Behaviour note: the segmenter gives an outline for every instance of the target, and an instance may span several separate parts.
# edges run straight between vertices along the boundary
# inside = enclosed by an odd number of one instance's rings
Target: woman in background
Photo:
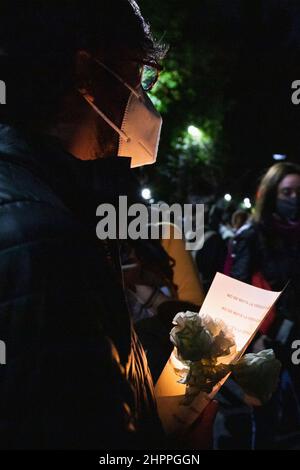
[[[300,374],[299,365],[293,364],[292,359],[293,350],[292,346],[294,339],[300,339],[300,166],[290,163],[278,163],[270,168],[264,176],[258,189],[256,207],[252,222],[248,228],[237,235],[233,243],[231,276],[242,281],[267,289],[275,291],[280,291],[286,288],[278,303],[263,324],[254,347],[255,351],[272,347],[283,365],[281,380],[278,393],[268,406],[256,411],[256,435],[257,447],[274,446],[281,446],[286,448],[293,445],[290,439],[296,439],[300,446]]]
[[[204,294],[199,277],[190,252],[185,249],[185,240],[176,238],[176,227],[173,223],[160,222],[158,231],[161,237],[157,239],[151,239],[151,224],[147,225],[149,232],[149,239],[122,240],[120,244],[121,252],[121,262],[125,291],[129,308],[135,328],[146,352],[149,366],[154,382],[157,380],[171,353],[173,346],[170,340],[170,331],[172,327],[172,320],[178,312],[187,310],[199,311],[204,299]],[[128,198],[128,205],[139,203],[145,204],[145,200],[141,198],[141,187],[135,174],[130,170],[123,173],[122,191]],[[149,211],[154,209],[149,206]]]

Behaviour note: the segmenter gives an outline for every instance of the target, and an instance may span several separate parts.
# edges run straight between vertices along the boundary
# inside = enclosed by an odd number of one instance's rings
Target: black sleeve
[[[47,224],[43,225],[45,215],[41,207],[39,229],[35,226],[31,235],[23,223],[12,228],[17,241],[2,235],[0,251],[0,338],[6,345],[6,365],[0,367],[0,448],[103,449],[135,447],[134,394],[127,380],[112,339],[114,327],[120,328],[113,318],[108,324],[107,316],[122,316],[122,312],[111,312],[111,299],[119,297],[118,286],[115,282],[103,255],[73,230],[65,228],[64,236],[52,227],[46,231]],[[6,217],[6,229],[12,222]],[[106,326],[111,324],[111,332]]]

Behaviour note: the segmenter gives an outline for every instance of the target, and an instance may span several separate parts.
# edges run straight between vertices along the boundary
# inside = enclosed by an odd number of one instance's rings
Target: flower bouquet
[[[155,387],[159,415],[167,434],[182,434],[198,418],[229,376],[230,374],[242,388],[249,399],[256,404],[264,404],[271,396],[276,387],[280,369],[280,362],[276,359],[272,350],[261,351],[257,354],[244,354],[267,314],[281,293],[263,290],[217,273],[211,287],[199,312],[180,312],[175,316],[170,336],[174,349]]]
[[[200,392],[211,393],[216,385],[223,379],[231,373],[236,381],[248,395],[252,396],[259,403],[263,404],[269,400],[277,385],[281,365],[274,355],[273,350],[267,350],[254,354],[247,354],[239,359],[235,359],[237,351],[234,336],[222,320],[214,320],[207,315],[201,316],[198,312],[178,312],[173,321],[174,327],[171,331],[170,338],[175,347],[173,353],[175,357],[184,367],[178,369],[174,361],[174,367],[180,377],[179,382],[186,385],[186,392],[181,404],[190,405]]]

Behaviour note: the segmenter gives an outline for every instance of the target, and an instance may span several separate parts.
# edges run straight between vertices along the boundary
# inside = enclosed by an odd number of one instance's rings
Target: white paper
[[[235,337],[238,352],[232,360],[240,357],[247,348],[259,327],[271,308],[279,297],[282,292],[272,292],[249,285],[222,274],[217,273],[199,313],[208,315],[215,320],[220,318],[231,329]],[[200,393],[190,406],[179,405],[185,393],[185,385],[178,383],[179,378],[176,374],[173,367],[174,357],[171,355],[156,385],[155,390],[160,418],[167,433],[172,433],[182,431],[192,424],[223,384],[227,378],[223,379],[221,383],[217,385],[211,394]]]

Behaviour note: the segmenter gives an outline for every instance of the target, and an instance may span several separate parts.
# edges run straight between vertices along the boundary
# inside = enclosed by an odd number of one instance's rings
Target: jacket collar
[[[25,131],[6,125],[0,125],[0,159],[25,167],[42,180],[60,197],[65,205],[76,212],[86,216],[90,209],[95,216],[95,207],[104,202],[116,203],[119,195],[127,194],[128,177],[130,172],[130,158],[123,158],[111,157],[103,159],[85,161],[78,159],[64,150],[58,139],[53,137]]]

